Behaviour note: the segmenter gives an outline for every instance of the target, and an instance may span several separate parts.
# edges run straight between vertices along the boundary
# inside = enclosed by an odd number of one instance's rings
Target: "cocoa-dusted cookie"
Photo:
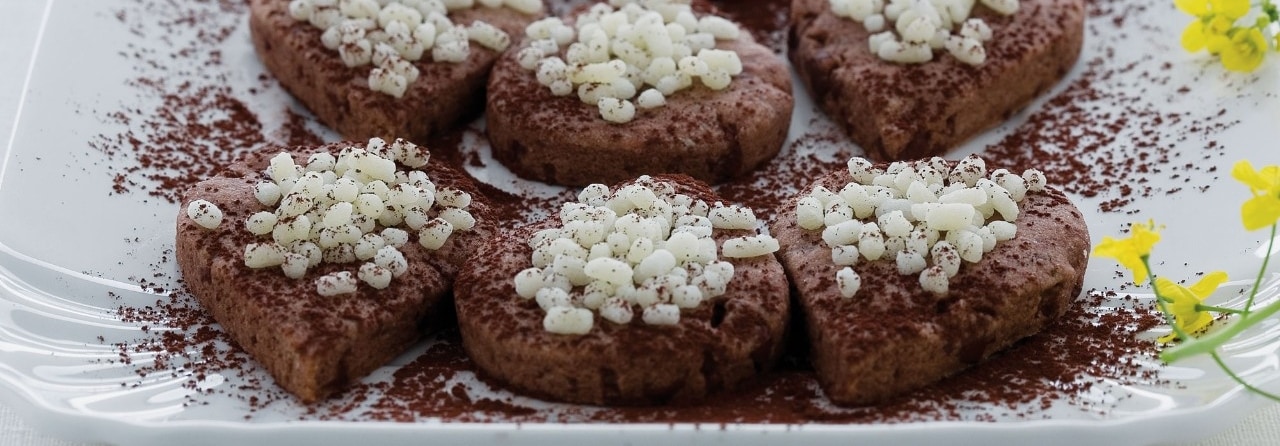
[[[494,216],[468,179],[447,167],[427,161],[425,149],[397,141],[381,151],[387,158],[369,156],[364,143],[335,143],[317,147],[294,147],[285,152],[265,151],[247,157],[220,176],[196,184],[184,193],[177,223],[176,256],[187,287],[230,336],[269,371],[279,385],[305,402],[317,402],[389,361],[421,337],[423,329],[433,329],[433,317],[444,311],[457,268],[492,231]]]
[[[972,17],[984,21],[983,26],[954,25],[954,46],[960,44],[963,56],[983,60],[975,65],[959,59],[944,47],[932,51],[932,61],[920,63],[899,63],[882,59],[872,47],[873,35],[863,23],[833,14],[832,3],[854,4],[863,0],[792,0],[789,55],[799,75],[822,110],[848,133],[870,158],[882,160],[908,160],[944,153],[975,135],[1002,122],[1050,88],[1068,72],[1078,58],[1083,39],[1084,5],[1083,0],[987,0],[972,3]],[[895,23],[881,17],[867,22],[880,22],[885,31],[895,30]],[[1011,3],[1014,11],[1010,16],[998,13],[986,4],[998,4],[1007,13]],[[892,58],[909,58],[914,55],[884,50]],[[906,39],[897,33],[893,39]]]
[[[555,36],[573,36],[573,23],[608,15],[605,3],[581,11],[564,24],[530,26],[531,35],[513,47],[498,61],[490,79],[486,113],[487,131],[496,159],[522,177],[561,185],[581,186],[593,183],[614,183],[645,174],[682,173],[713,184],[751,172],[778,153],[787,135],[793,103],[790,77],[784,61],[729,21],[712,17],[710,11],[695,11],[687,5],[672,1],[667,7],[684,8],[688,16],[666,27],[689,25],[688,34],[697,36],[685,63],[679,49],[667,56],[655,56],[657,50],[641,50],[630,44],[610,47],[608,58],[578,60],[575,40],[564,39],[557,45]],[[623,79],[616,99],[599,99],[612,84],[601,80],[625,72],[632,72],[632,83]],[[690,72],[723,71],[716,65],[731,56],[726,72],[703,77],[683,75],[680,67],[688,64]],[[696,58],[708,44],[719,50],[706,53],[709,63]],[[635,63],[625,63],[618,53],[637,54]],[[684,40],[671,38],[674,46],[686,45]],[[643,28],[642,19],[629,26],[633,29]],[[594,79],[583,84],[570,79]],[[616,67],[604,67],[609,59]],[[575,39],[586,40],[580,32]]]
[[[897,177],[953,178],[975,186],[937,188],[875,179],[869,163],[851,163],[852,169],[829,173],[781,209],[771,230],[783,247],[779,255],[797,293],[811,345],[811,359],[825,393],[835,403],[845,405],[876,404],[950,376],[1035,333],[1062,315],[1081,292],[1089,245],[1086,225],[1079,210],[1057,189],[1043,187],[1043,176],[1032,171],[1020,177],[997,169],[987,176],[981,160],[969,158],[955,166],[936,158],[930,162],[897,163],[889,171],[901,173],[903,166],[912,166],[912,174]],[[935,226],[957,228],[934,233],[921,229]],[[977,213],[982,226],[973,225],[974,203],[980,203]],[[857,176],[855,183],[873,183],[887,186],[847,186]],[[906,219],[914,211],[921,221]]]
[[[508,229],[482,246],[458,277],[455,302],[464,348],[481,372],[517,391],[555,400],[598,405],[636,405],[696,402],[710,394],[738,387],[773,365],[781,353],[790,303],[784,272],[772,252],[777,249],[776,239],[757,233],[755,215],[745,208],[717,206],[717,198],[706,186],[686,176],[641,177],[611,190],[599,184],[584,189],[579,202],[565,204],[558,217],[534,226]]]
[[[253,43],[260,60],[286,90],[292,94],[322,122],[346,138],[362,140],[371,137],[400,137],[418,142],[454,128],[479,115],[483,108],[484,89],[488,73],[504,47],[521,36],[526,25],[544,14],[539,0],[507,0],[501,8],[477,6],[450,11],[445,15],[423,14],[431,5],[444,6],[439,2],[402,3],[398,1],[251,0],[249,23]],[[379,54],[379,41],[386,43],[392,51]],[[483,37],[470,38],[471,28],[480,28]],[[397,31],[402,37],[389,39],[387,30]],[[383,76],[370,76],[379,67],[385,67]],[[412,61],[402,55],[421,57]],[[354,20],[353,16],[372,16]]]

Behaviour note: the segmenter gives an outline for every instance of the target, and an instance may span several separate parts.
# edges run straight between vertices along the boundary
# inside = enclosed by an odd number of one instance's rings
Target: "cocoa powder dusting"
[[[222,0],[178,3],[154,0],[140,0],[131,7],[117,12],[115,18],[143,41],[166,43],[160,51],[138,43],[119,53],[136,67],[139,75],[127,84],[146,105],[122,104],[122,110],[104,113],[103,120],[123,128],[119,133],[95,135],[89,142],[89,146],[115,160],[108,169],[113,179],[113,194],[140,192],[176,203],[182,191],[192,184],[214,175],[244,153],[268,145],[316,144],[321,140],[307,129],[301,117],[289,110],[281,130],[269,132],[243,98],[254,94],[258,90],[238,91],[229,86],[236,70],[224,64],[220,47],[244,42],[227,41],[241,24],[249,7],[244,0]]]
[[[539,422],[870,423],[933,420],[993,420],[1011,412],[1015,418],[1042,418],[1047,407],[1063,405],[1091,413],[1106,413],[1118,398],[1098,399],[1087,392],[1102,382],[1173,387],[1157,374],[1154,342],[1135,336],[1161,322],[1146,300],[1126,306],[1111,306],[1125,297],[1090,290],[1057,324],[970,370],[889,403],[871,408],[837,408],[826,402],[801,348],[796,348],[777,371],[766,373],[756,384],[697,406],[666,408],[592,408],[561,405],[546,411],[480,377],[463,351],[456,331],[444,331],[419,346],[422,353],[387,376],[360,381],[338,397],[309,407],[297,418],[412,422],[428,418],[460,422],[487,421]],[[174,202],[185,187],[213,175],[239,155],[263,147],[319,144],[313,119],[284,107],[263,112],[251,106],[265,91],[279,88],[267,77],[245,92],[227,85],[237,67],[227,66],[218,47],[249,43],[227,40],[242,25],[248,8],[243,0],[188,2],[137,0],[115,17],[142,41],[162,42],[163,52],[131,47],[119,54],[139,67],[139,76],[126,86],[159,103],[152,108],[129,104],[98,115],[124,130],[94,137],[89,145],[111,157],[112,195],[141,194]],[[1152,54],[1129,66],[1111,66],[1107,53],[1117,44],[1134,6],[1114,0],[1094,0],[1090,5],[1092,38],[1102,48],[1065,87],[982,154],[999,165],[1042,169],[1052,182],[1079,196],[1109,198],[1104,211],[1120,210],[1144,196],[1185,192],[1183,188],[1162,190],[1131,180],[1155,174],[1176,178],[1207,177],[1194,162],[1201,157],[1220,156],[1222,147],[1206,140],[1204,153],[1178,153],[1168,149],[1174,140],[1209,136],[1234,124],[1213,111],[1162,111],[1170,98],[1145,95],[1135,82],[1168,85],[1167,62]],[[115,344],[119,362],[129,364],[141,354],[156,361],[137,366],[138,380],[121,385],[140,385],[149,374],[168,373],[189,387],[188,406],[229,398],[249,408],[243,417],[253,419],[261,409],[294,403],[291,397],[271,384],[250,358],[233,344],[185,290],[169,258],[152,263],[153,277],[135,279],[142,287],[167,297],[147,306],[120,305],[116,313],[121,320],[148,327],[137,341]],[[777,158],[754,175],[717,188],[727,200],[747,204],[766,219],[786,210],[775,209],[797,189],[860,153],[825,120],[817,120]],[[783,46],[788,2],[780,0],[747,2],[723,0],[716,3],[778,51]],[[532,221],[574,196],[574,190],[551,196],[507,192],[503,186],[476,181],[505,221]],[[484,159],[464,142],[484,132],[470,127],[431,142],[433,159],[463,170],[485,167]],[[233,384],[209,385],[208,377],[225,375]],[[1102,103],[1121,104],[1117,111],[1102,112]],[[1190,183],[1185,191],[1208,186]]]
[[[1037,168],[1044,172],[1051,183],[1079,196],[1104,198],[1099,210],[1106,212],[1131,211],[1131,205],[1142,199],[1179,192],[1182,188],[1163,189],[1150,183],[1150,177],[1166,177],[1203,192],[1217,179],[1212,167],[1202,167],[1200,161],[1224,155],[1225,151],[1212,137],[1238,123],[1223,117],[1225,110],[1196,107],[1183,94],[1191,88],[1186,84],[1173,84],[1172,63],[1157,54],[1143,54],[1134,61],[1117,66],[1117,54],[1129,28],[1145,26],[1125,19],[1142,13],[1148,6],[1109,0],[1089,0],[1086,30],[1097,54],[1078,63],[1081,72],[1067,83],[1066,87],[1029,115],[1026,121],[983,151],[983,157],[1018,170]],[[1173,148],[1175,144],[1189,139],[1202,145],[1203,151],[1190,153]],[[1154,85],[1180,92],[1173,95],[1157,95],[1152,92]],[[1198,177],[1203,184],[1192,183]]]
[[[565,406],[554,411],[536,410],[513,399],[474,398],[450,382],[461,374],[473,373],[471,364],[460,347],[456,332],[444,333],[423,355],[400,369],[367,415],[373,419],[405,421],[426,418],[441,418],[454,421],[562,422],[568,420],[625,423],[876,423],[936,420],[974,420],[966,415],[975,407],[1005,408],[1027,418],[1040,417],[1037,410],[1059,401],[1087,411],[1106,412],[1109,404],[1080,396],[1093,385],[1112,380],[1127,384],[1160,385],[1160,378],[1136,365],[1155,361],[1151,341],[1135,335],[1161,323],[1160,315],[1144,308],[1114,308],[1102,315],[1090,314],[1114,296],[1086,295],[1059,323],[968,371],[885,404],[867,408],[838,408],[825,401],[813,372],[802,358],[793,356],[783,361],[782,367],[741,391],[724,393],[698,406],[645,408],[605,408]]]

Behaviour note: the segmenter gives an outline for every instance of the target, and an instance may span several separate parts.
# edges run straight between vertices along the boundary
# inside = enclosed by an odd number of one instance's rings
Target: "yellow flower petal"
[[[1130,237],[1121,239],[1104,236],[1102,241],[1094,248],[1093,255],[1099,257],[1112,258],[1123,267],[1131,271],[1134,276],[1134,282],[1139,285],[1145,283],[1149,275],[1143,259],[1149,255],[1154,245],[1161,239],[1152,220],[1147,223],[1138,223],[1132,224]]]
[[[1213,271],[1206,275],[1194,285],[1190,287],[1190,291],[1197,296],[1202,296],[1206,297],[1211,294],[1223,283],[1228,280],[1228,276],[1226,272],[1222,271]]]
[[[1181,36],[1181,44],[1186,51],[1194,53],[1203,50],[1206,46],[1206,40],[1202,21],[1197,20],[1188,24]]]
[[[1233,20],[1242,17],[1248,13],[1250,8],[1250,4],[1249,0],[1210,0],[1209,3],[1213,13],[1223,15]]]
[[[1241,218],[1246,230],[1254,230],[1270,226],[1280,220],[1280,165],[1268,165],[1259,170],[1255,170],[1252,164],[1246,160],[1241,160],[1234,165],[1231,173],[1233,178],[1246,185],[1254,196],[1245,202],[1241,209]]]
[[[1257,68],[1263,60],[1267,46],[1267,42],[1261,31],[1255,28],[1233,30],[1231,34],[1230,43],[1220,48],[1223,66],[1229,70],[1240,72],[1250,72]],[[1213,43],[1211,40],[1211,52]]]
[[[1154,245],[1160,241],[1160,236],[1154,221],[1149,220],[1146,224],[1136,223],[1131,225],[1131,238],[1134,248],[1140,256],[1148,256]]]
[[[1246,160],[1241,160],[1234,165],[1231,173],[1232,177],[1249,187],[1254,192],[1267,189],[1268,185],[1261,177],[1259,173],[1252,165],[1250,161]]]
[[[1245,202],[1242,207],[1241,218],[1246,230],[1251,231],[1271,226],[1280,220],[1280,197],[1273,195],[1258,195]]]
[[[1274,190],[1280,189],[1280,165],[1268,165],[1258,170],[1258,175],[1263,179],[1265,183],[1269,185],[1269,189]]]
[[[1229,33],[1235,28],[1234,20],[1222,15],[1213,14],[1202,18],[1202,22],[1205,26],[1204,33],[1209,36],[1218,36],[1229,37]]]
[[[1206,34],[1206,48],[1210,54],[1218,55],[1223,52],[1223,49],[1231,45],[1230,39],[1224,35],[1212,35]]]
[[[1175,6],[1180,10],[1188,14],[1195,16],[1203,16],[1208,12],[1209,2],[1202,0],[1175,0]]]

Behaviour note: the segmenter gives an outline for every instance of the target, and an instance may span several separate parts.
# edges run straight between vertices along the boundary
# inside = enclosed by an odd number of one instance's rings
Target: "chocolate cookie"
[[[563,227],[559,218],[535,226],[507,229],[481,247],[459,276],[456,291],[456,307],[464,348],[482,373],[518,391],[551,399],[585,404],[636,405],[695,402],[713,393],[738,387],[773,365],[781,353],[790,302],[783,270],[772,254],[726,260],[732,264],[732,278],[720,295],[679,311],[678,322],[655,325],[638,313],[627,324],[606,320],[605,310],[587,313],[593,320],[584,334],[562,334],[548,331],[539,298],[523,298],[515,277],[531,266],[531,237],[543,230]],[[705,186],[686,176],[657,177],[658,181],[674,185],[676,191],[712,204],[717,197]],[[735,237],[756,235],[755,230],[716,230],[712,236],[718,246]],[[582,285],[572,289],[573,302],[584,301]],[[703,283],[691,273],[690,282]]]
[[[811,345],[811,359],[825,393],[833,402],[844,405],[876,404],[947,377],[977,363],[1025,337],[1035,334],[1062,315],[1081,292],[1089,245],[1088,232],[1080,211],[1058,190],[1049,188],[1039,192],[1028,192],[1020,204],[1015,237],[998,243],[976,263],[964,262],[943,295],[926,290],[917,274],[901,274],[896,258],[862,259],[851,267],[860,277],[861,286],[852,297],[843,297],[838,273],[843,267],[835,264],[831,247],[823,240],[823,231],[799,227],[796,208],[800,197],[783,206],[771,230],[783,246],[779,256],[797,293]],[[824,176],[814,183],[838,192],[851,178],[850,172],[843,170]]]
[[[461,63],[433,62],[429,50],[425,56],[413,64],[420,73],[398,97],[371,89],[369,82],[370,65],[347,67],[338,51],[327,49],[322,42],[323,30],[290,16],[290,0],[251,0],[249,23],[254,46],[260,60],[282,85],[322,122],[346,138],[361,140],[374,136],[388,138],[400,137],[419,142],[457,127],[479,115],[483,109],[484,89],[489,71],[501,53],[474,43],[470,45],[470,54]],[[460,25],[483,21],[505,31],[512,39],[523,34],[524,27],[540,16],[526,14],[507,8],[478,7],[453,11],[448,14],[449,19]]]
[[[420,245],[418,232],[409,230],[405,241],[398,249],[407,268],[380,290],[360,279],[349,294],[323,295],[318,292],[317,278],[345,271],[356,278],[364,260],[329,262],[330,251],[324,253],[325,260],[310,267],[300,279],[286,277],[280,266],[254,268],[246,265],[246,251],[249,244],[273,242],[273,234],[254,235],[245,221],[258,212],[274,213],[273,206],[263,205],[255,195],[275,150],[252,155],[220,176],[198,183],[183,194],[183,211],[177,219],[177,261],[187,287],[235,341],[265,367],[279,385],[305,402],[317,402],[386,363],[419,339],[425,329],[433,329],[431,319],[443,311],[458,267],[491,232],[494,222],[488,206],[464,176],[436,163],[423,169],[442,192],[447,187],[469,192],[472,198],[466,208],[476,221],[470,230],[456,229],[441,246],[433,250]],[[221,210],[222,222],[211,230],[198,224],[185,213],[188,205],[196,200],[205,200]],[[289,149],[297,163],[305,165],[308,156],[316,152],[337,155],[341,149],[364,144],[336,143],[318,147],[300,147]],[[385,229],[378,223],[372,233]]]
[[[985,43],[986,61],[978,65],[968,65],[941,51],[930,62],[914,64],[889,63],[873,53],[868,43],[871,33],[860,23],[833,14],[829,0],[792,0],[792,26],[789,37],[790,59],[820,108],[861,146],[869,157],[883,161],[915,159],[943,153],[975,135],[1002,122],[1050,88],[1068,72],[1078,58],[1083,39],[1084,5],[1083,0],[1023,0],[1015,15],[1001,16],[980,3],[973,8],[973,16],[983,19],[989,25],[993,38]]]
[[[645,174],[680,173],[714,184],[751,172],[778,153],[788,132],[793,105],[790,78],[785,62],[766,47],[755,42],[748,32],[741,32],[735,40],[719,40],[715,48],[737,52],[742,70],[725,90],[715,91],[694,80],[692,87],[667,96],[665,106],[647,109],[637,107],[633,121],[619,124],[603,120],[596,104],[583,103],[576,93],[558,97],[538,81],[536,72],[522,67],[516,55],[530,45],[532,38],[512,47],[497,63],[490,79],[486,113],[487,130],[495,158],[520,176],[554,184],[581,186],[593,183],[614,183]]]

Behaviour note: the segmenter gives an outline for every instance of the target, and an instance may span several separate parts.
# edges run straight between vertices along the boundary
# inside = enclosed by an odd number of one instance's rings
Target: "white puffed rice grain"
[[[569,334],[580,335],[589,332],[593,324],[593,313],[589,310],[582,308],[567,307],[561,306],[549,309],[543,320],[543,326],[546,331],[558,334]]]
[[[245,220],[245,226],[246,230],[255,235],[263,235],[270,234],[274,228],[277,222],[277,218],[274,213],[262,211],[252,215]]]
[[[850,298],[857,294],[861,286],[861,277],[850,267],[846,267],[839,270],[836,275],[837,288],[838,288],[842,297],[846,298]]]
[[[214,203],[201,199],[191,201],[186,210],[187,216],[198,225],[206,229],[215,229],[221,224],[223,217],[223,212]]]
[[[748,230],[756,228],[757,220],[752,210],[746,207],[734,205],[732,206],[716,206],[711,209],[707,217],[710,221],[713,228],[722,229],[729,229]]]
[[[849,220],[844,222],[828,226],[822,231],[822,239],[828,246],[833,248],[839,246],[852,244],[858,241],[861,235],[863,224],[857,220]]]
[[[650,109],[664,106],[666,102],[665,97],[661,92],[650,87],[642,92],[637,99],[635,104],[641,108],[646,109]]]
[[[394,277],[398,277],[408,271],[408,264],[403,254],[399,250],[392,246],[385,246],[378,250],[373,259],[374,263],[391,271]]]
[[[657,304],[644,308],[642,315],[642,319],[646,324],[655,325],[674,325],[678,323],[680,319],[680,308],[673,304]]]
[[[452,234],[454,230],[454,226],[447,220],[441,217],[437,217],[430,220],[423,226],[419,232],[419,242],[425,249],[434,250],[440,249]]]
[[[703,298],[701,290],[695,286],[689,285],[682,285],[675,288],[671,297],[671,303],[680,308],[695,308],[701,304]]]
[[[856,245],[840,245],[832,247],[831,253],[832,260],[835,265],[844,266],[849,266],[857,264],[860,257],[860,251]]]
[[[285,259],[285,254],[289,251],[278,243],[251,243],[245,246],[244,259],[244,264],[248,267],[256,269],[281,265]]]
[[[946,294],[949,289],[949,279],[950,275],[939,265],[934,265],[925,269],[920,273],[919,280],[921,285],[924,290],[940,295]]]
[[[633,274],[636,281],[641,282],[650,278],[666,274],[677,265],[676,257],[669,251],[665,249],[658,249],[653,251],[642,259],[634,269]]]
[[[998,241],[1005,241],[1015,238],[1017,231],[1017,227],[1015,224],[1001,220],[997,220],[989,223],[986,227],[989,228]]]
[[[635,105],[629,101],[613,97],[602,97],[597,101],[597,105],[600,116],[608,122],[617,123],[626,123],[632,121],[636,114]]]
[[[593,278],[617,285],[628,283],[632,282],[632,270],[631,266],[624,262],[611,258],[598,258],[588,262],[584,269],[587,275]]]
[[[934,265],[942,268],[948,277],[955,276],[958,272],[962,260],[957,250],[951,243],[944,241],[939,241],[930,250],[932,260]]]
[[[393,275],[391,271],[372,262],[362,264],[358,272],[358,278],[370,286],[376,289],[384,289],[388,287],[392,281]]]
[[[883,235],[875,223],[867,223],[862,228],[858,242],[859,252],[866,258],[873,261],[879,259],[886,251]]]
[[[739,258],[754,257],[773,253],[780,249],[779,242],[771,236],[761,234],[761,235],[737,237],[726,240],[722,248],[722,253],[725,257],[734,258]]]
[[[357,278],[347,271],[341,271],[328,274],[317,278],[315,282],[317,293],[323,296],[332,296],[357,292]]]
[[[611,322],[619,324],[627,324],[633,319],[634,315],[631,305],[625,299],[618,297],[610,297],[603,300],[603,303],[599,305],[598,310],[601,317]]]
[[[572,307],[572,301],[568,293],[564,290],[560,288],[546,287],[538,290],[535,294],[535,300],[544,311],[548,311],[553,308],[558,307]]]
[[[496,27],[484,21],[476,21],[466,28],[468,38],[487,48],[500,52],[505,50],[510,44],[511,39],[507,33]]]
[[[387,245],[383,237],[377,234],[368,233],[363,235],[354,245],[353,252],[358,260],[367,260],[371,259],[377,254],[379,250]]]
[[[925,258],[919,253],[913,250],[902,250],[897,252],[896,259],[897,270],[899,274],[904,275],[918,274],[928,266]]]
[[[452,225],[454,230],[463,231],[468,231],[475,227],[476,219],[469,212],[464,209],[458,208],[446,208],[439,213],[438,217],[447,221]]]
[[[518,296],[528,299],[534,298],[539,290],[544,287],[543,276],[542,270],[537,268],[528,268],[518,272],[514,279],[514,286]]]
[[[255,185],[254,190],[254,197],[262,204],[268,206],[274,206],[281,198],[282,194],[280,186],[275,183],[268,181],[263,181]]]
[[[1047,184],[1047,180],[1045,176],[1041,171],[1034,169],[1027,169],[1022,176],[1026,184],[1028,191],[1035,192],[1040,192],[1044,191]]]

